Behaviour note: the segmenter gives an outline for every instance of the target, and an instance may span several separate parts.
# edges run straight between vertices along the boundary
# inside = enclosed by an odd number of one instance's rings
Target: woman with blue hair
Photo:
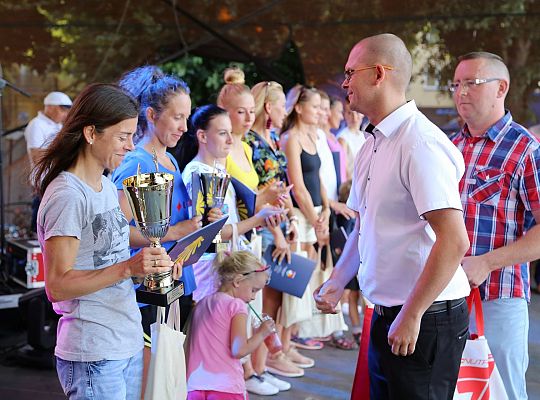
[[[139,163],[142,173],[155,172],[154,151],[157,157],[159,171],[172,174],[174,181],[170,226],[166,235],[162,240],[162,246],[168,250],[174,242],[193,232],[201,227],[201,217],[190,218],[188,212],[191,202],[183,182],[181,173],[175,158],[167,151],[167,147],[175,147],[187,128],[187,121],[191,112],[191,102],[189,89],[185,82],[175,76],[164,74],[157,66],[143,66],[126,73],[118,83],[121,87],[133,95],[139,101],[139,115],[137,129],[134,139],[136,145],[134,151],[128,153],[123,162],[112,174],[112,179],[118,190],[120,206],[130,224],[130,246],[133,253],[149,245],[149,241],[138,231],[134,225],[132,212],[122,188],[122,181],[126,178],[137,174],[137,170]],[[192,294],[196,287],[192,266],[184,265],[181,278],[184,285],[184,296],[180,297],[181,325],[184,325],[192,308]],[[140,304],[147,349],[149,345],[150,325],[156,321],[156,307]],[[149,360],[150,351],[145,351],[145,367]]]

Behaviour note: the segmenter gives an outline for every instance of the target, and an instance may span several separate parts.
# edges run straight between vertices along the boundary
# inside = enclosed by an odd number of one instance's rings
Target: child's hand
[[[275,331],[275,323],[272,319],[268,319],[263,321],[257,330],[257,333],[261,333],[264,339],[265,338]]]

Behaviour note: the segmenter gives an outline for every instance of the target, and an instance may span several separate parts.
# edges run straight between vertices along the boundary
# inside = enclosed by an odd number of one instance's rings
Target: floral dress
[[[255,169],[259,177],[259,187],[263,187],[277,180],[287,183],[287,163],[285,154],[279,149],[275,150],[270,146],[268,142],[255,131],[250,130],[245,137],[245,141],[250,145],[253,150],[252,160]],[[275,131],[271,131],[271,138],[274,143],[278,143],[279,137]]]

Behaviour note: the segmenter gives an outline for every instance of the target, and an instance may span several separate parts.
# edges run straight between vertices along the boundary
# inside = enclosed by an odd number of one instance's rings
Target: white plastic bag
[[[478,288],[472,290],[468,300],[469,304],[469,311],[474,304],[477,332],[477,338],[467,340],[462,357],[461,362],[458,379],[453,399],[456,400],[467,400],[471,399],[486,400],[508,400],[502,379],[497,369],[487,341],[484,335],[484,325],[482,305]]]

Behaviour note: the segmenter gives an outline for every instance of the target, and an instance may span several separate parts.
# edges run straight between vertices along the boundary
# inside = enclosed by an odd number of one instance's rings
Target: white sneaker
[[[279,388],[266,381],[263,377],[253,374],[245,381],[246,389],[250,392],[255,394],[264,396],[269,395],[274,395],[279,392]]]
[[[267,371],[265,371],[261,376],[265,381],[276,387],[281,391],[286,391],[290,389],[291,388],[291,384],[290,383],[283,380],[279,379]]]

